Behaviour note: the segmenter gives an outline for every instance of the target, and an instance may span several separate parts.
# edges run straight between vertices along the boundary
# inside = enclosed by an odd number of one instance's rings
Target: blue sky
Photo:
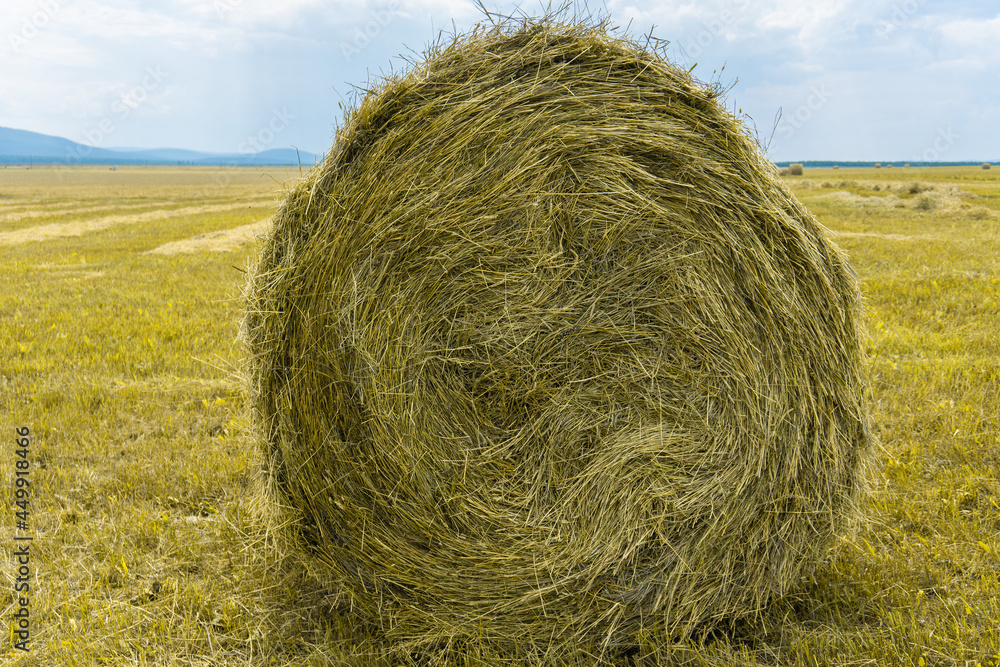
[[[0,6],[0,125],[61,136],[99,147],[171,147],[224,152],[242,152],[292,146],[317,153],[327,150],[353,90],[385,71],[407,67],[400,54],[420,53],[441,30],[468,30],[482,15],[469,0],[7,0]],[[987,0],[590,0],[589,8],[636,36],[650,32],[671,42],[668,53],[700,78],[731,86],[727,105],[748,114],[773,160],[1000,160],[1000,2]],[[486,3],[487,8],[504,13],[541,13],[541,3]]]

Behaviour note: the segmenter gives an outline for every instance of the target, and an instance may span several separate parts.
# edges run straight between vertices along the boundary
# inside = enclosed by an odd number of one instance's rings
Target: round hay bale
[[[988,170],[991,168],[991,164],[989,163],[983,163],[982,165],[982,169],[984,170]]]
[[[804,165],[800,163],[791,163],[788,168],[789,175],[803,175],[804,171]]]
[[[347,594],[356,613],[380,624],[389,639],[421,642],[465,635],[544,644],[578,641],[629,645],[644,626],[679,634],[721,618],[754,613],[798,583],[855,516],[865,458],[871,446],[865,411],[858,286],[846,260],[789,190],[718,95],[651,49],[598,26],[532,19],[481,28],[431,52],[407,74],[384,80],[349,112],[327,157],[283,201],[248,284],[244,328],[252,399],[272,502],[284,513],[285,534],[315,577]]]

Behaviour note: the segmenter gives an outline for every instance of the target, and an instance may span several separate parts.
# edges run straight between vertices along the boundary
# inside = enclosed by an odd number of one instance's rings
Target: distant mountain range
[[[39,164],[46,163],[69,164],[111,164],[252,165],[314,165],[320,157],[315,154],[290,148],[271,149],[253,153],[213,153],[171,148],[142,149],[136,148],[100,148],[78,143],[64,138],[22,130],[0,127],[0,164]]]
[[[142,149],[138,148],[98,148],[59,137],[22,130],[0,127],[0,164],[100,164],[213,165],[294,165],[313,166],[322,156],[289,148],[272,149],[254,153],[213,153],[171,148]],[[802,161],[805,168],[840,167],[874,167],[877,162],[817,161]],[[979,165],[979,162],[929,162],[913,161],[910,166],[956,166]],[[904,166],[904,161],[886,161],[881,166]],[[791,163],[779,160],[777,166],[786,167]]]
[[[902,160],[877,162],[871,161],[838,161],[806,160],[799,163],[805,168],[829,168],[835,166],[839,168],[871,168],[876,166],[887,167],[931,167],[980,166],[985,163],[978,161],[906,161]],[[780,161],[775,163],[777,167],[789,167],[792,162],[786,161]],[[1000,162],[994,160],[989,163],[996,166]]]

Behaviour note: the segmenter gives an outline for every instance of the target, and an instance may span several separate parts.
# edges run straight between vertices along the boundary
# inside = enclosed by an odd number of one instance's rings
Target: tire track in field
[[[71,236],[80,236],[84,234],[99,231],[120,225],[133,224],[168,218],[219,212],[248,207],[247,201],[221,205],[204,205],[165,210],[156,210],[130,215],[113,215],[90,220],[42,225],[6,232],[0,232],[0,245],[15,245]]]
[[[160,254],[167,255],[185,253],[208,252],[226,252],[234,250],[264,235],[270,230],[272,219],[268,217],[249,224],[234,228],[205,233],[177,241],[169,242],[148,251],[144,254]]]

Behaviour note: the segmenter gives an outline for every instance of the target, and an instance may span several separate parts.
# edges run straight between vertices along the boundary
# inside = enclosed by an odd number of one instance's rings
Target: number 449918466
[[[20,427],[16,429],[17,435],[16,441],[15,484],[14,493],[17,510],[15,514],[19,530],[28,530],[30,487],[29,477],[30,473],[29,449],[30,443],[30,429],[26,427]]]

